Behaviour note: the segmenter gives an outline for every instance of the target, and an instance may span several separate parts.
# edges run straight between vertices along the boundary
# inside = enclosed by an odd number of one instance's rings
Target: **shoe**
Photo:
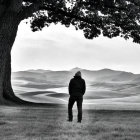
[[[81,123],[81,121],[77,121],[77,123]]]

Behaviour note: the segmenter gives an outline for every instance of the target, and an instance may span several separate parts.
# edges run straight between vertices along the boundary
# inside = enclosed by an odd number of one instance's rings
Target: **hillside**
[[[127,72],[111,70],[109,69],[104,69],[96,71],[87,70],[85,69],[75,68],[69,71],[58,71],[44,70],[38,69],[40,70],[31,70],[15,72],[12,73],[12,80],[24,80],[29,82],[27,83],[36,83],[37,81],[38,85],[40,83],[50,84],[67,85],[70,79],[72,78],[76,71],[80,70],[82,73],[83,78],[89,83],[98,81],[111,82],[131,82],[139,82],[140,80],[140,74],[135,74]]]
[[[131,105],[136,106],[139,102],[140,104],[140,74],[135,74],[127,72],[121,71],[117,71],[108,69],[104,69],[96,71],[87,70],[85,69],[75,68],[69,71],[62,71],[40,70],[42,69],[37,70],[33,70],[14,72],[12,74],[12,82],[13,88],[16,94],[21,98],[32,101],[37,102],[44,102],[63,104],[67,104],[68,99],[69,95],[68,94],[68,85],[70,80],[79,69],[82,73],[82,77],[85,79],[87,87],[85,96],[84,97],[84,103],[87,104],[97,104],[101,106],[109,105],[117,107],[115,106],[117,105],[126,108],[130,107]]]

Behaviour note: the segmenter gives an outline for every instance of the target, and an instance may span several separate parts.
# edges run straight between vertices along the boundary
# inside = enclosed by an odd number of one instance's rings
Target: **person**
[[[77,102],[77,107],[78,111],[77,120],[78,123],[81,123],[82,119],[82,109],[83,95],[85,94],[86,88],[85,80],[82,78],[81,73],[79,70],[77,73],[76,71],[74,78],[71,79],[69,85],[68,89],[69,91],[69,96],[70,94],[68,105],[68,121],[71,122],[73,121],[73,114],[72,109],[75,102]]]

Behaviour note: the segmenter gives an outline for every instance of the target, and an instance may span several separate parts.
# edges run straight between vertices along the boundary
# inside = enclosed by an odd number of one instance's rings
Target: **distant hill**
[[[45,84],[60,85],[66,85],[68,84],[70,79],[74,76],[75,72],[80,70],[82,73],[83,78],[85,79],[87,83],[90,83],[98,81],[103,82],[119,82],[123,81],[136,82],[140,82],[140,74],[135,74],[127,72],[121,71],[117,71],[109,69],[104,69],[95,71],[93,70],[88,70],[79,68],[75,68],[68,71],[56,71],[37,69],[39,70],[31,70],[15,72],[12,73],[12,80],[23,80],[28,82],[29,83]]]

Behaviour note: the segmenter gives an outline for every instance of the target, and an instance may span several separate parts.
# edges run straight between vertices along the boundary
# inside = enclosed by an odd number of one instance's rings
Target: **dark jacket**
[[[84,78],[83,80],[80,76],[73,76],[75,77],[71,79],[69,85],[69,94],[72,96],[83,96],[86,90],[86,86]]]

